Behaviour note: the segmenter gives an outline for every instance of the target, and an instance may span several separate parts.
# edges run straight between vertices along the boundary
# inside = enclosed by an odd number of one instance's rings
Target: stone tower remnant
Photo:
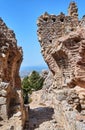
[[[83,113],[85,112],[85,62],[85,15],[80,21],[78,18],[78,10],[77,6],[75,2],[71,2],[68,9],[68,14],[67,16],[61,12],[60,15],[49,15],[47,12],[39,17],[37,21],[38,29],[37,34],[38,32],[38,37],[41,47],[41,52],[44,58],[44,59],[53,75],[54,80],[52,85],[49,90],[52,90],[52,94],[54,94],[53,101],[53,102],[55,106],[55,112],[56,120],[60,121],[61,125],[64,126],[65,130],[69,129],[70,130],[75,130],[73,129],[81,130],[85,130],[85,126],[84,122],[80,123],[79,120],[83,120],[83,122],[85,118]],[[71,108],[71,112],[69,108],[69,106]],[[80,125],[81,127],[78,126]]]
[[[78,17],[78,10],[77,6],[75,2],[71,2],[68,9],[68,16]]]
[[[82,28],[80,27],[85,25],[84,20],[81,20],[79,23],[78,16],[78,10],[76,5],[75,2],[71,2],[68,11],[68,16],[66,16],[62,13],[59,15],[58,16],[54,15],[49,15],[48,13],[44,13],[46,14],[40,16],[37,22],[38,28],[38,37],[41,45],[41,49],[42,55],[43,55],[45,60],[48,65],[49,69],[51,70],[54,75],[55,79],[57,82],[56,86],[61,87],[68,84],[71,85],[68,83],[72,82],[74,84],[72,84],[73,86],[78,85],[79,81],[83,82],[84,85],[84,79],[83,77],[85,76],[84,74],[85,72],[84,67],[84,63],[79,63],[81,62],[79,61],[84,62],[84,51],[83,52],[84,47],[84,28]],[[81,87],[85,87],[83,86],[81,85]],[[81,75],[80,73],[81,70]],[[82,47],[83,49],[81,49]],[[81,54],[82,52],[83,54]],[[80,74],[80,78],[79,76]],[[82,79],[81,77],[82,75]]]

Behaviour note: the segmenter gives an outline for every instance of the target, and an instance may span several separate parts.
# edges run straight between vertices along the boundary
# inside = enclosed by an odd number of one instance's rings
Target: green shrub
[[[38,72],[34,71],[33,71],[29,77],[28,76],[24,78],[22,82],[22,86],[23,94],[24,102],[27,102],[27,96],[28,92],[30,94],[33,92],[31,91],[36,91],[41,89],[43,85],[43,81],[44,81],[43,77],[40,76]],[[28,96],[28,98],[29,98],[29,97]]]
[[[27,93],[31,91],[31,89],[30,84],[28,80],[28,76],[24,78],[22,82],[22,85],[23,93]]]
[[[31,75],[29,76],[29,80],[28,78],[31,88],[34,89],[36,92],[36,90],[40,90],[42,88],[44,79],[40,76],[38,72],[34,71],[33,71]]]

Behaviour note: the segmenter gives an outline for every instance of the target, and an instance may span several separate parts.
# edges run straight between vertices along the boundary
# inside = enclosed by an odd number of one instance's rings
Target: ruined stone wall
[[[38,29],[38,38],[42,47],[43,48],[51,44],[53,44],[53,40],[54,40],[71,32],[76,30],[76,26],[77,27],[79,22],[78,19],[78,14],[77,10],[78,10],[75,3],[73,3],[75,4],[71,3],[68,9],[69,11],[69,12],[68,16],[64,16],[66,15],[61,12],[60,15],[49,15],[47,12],[39,17],[37,21]]]
[[[44,14],[39,17],[37,22],[38,28],[38,37],[41,47],[41,51],[44,58],[49,68],[53,75],[54,80],[50,90],[52,90],[52,94],[54,94],[53,99],[54,97],[53,101],[55,112],[55,116],[56,120],[59,120],[62,125],[64,125],[65,130],[81,130],[79,129],[84,130],[85,128],[85,124],[83,123],[85,120],[85,93],[85,16],[80,20],[78,20],[78,9],[75,3],[76,2],[71,2],[68,9],[68,16],[65,16],[62,12],[59,16],[54,15],[50,15],[47,13]],[[82,123],[80,122],[82,119]]]
[[[5,82],[9,82],[10,80],[10,82],[12,86],[12,87],[16,87],[17,88],[21,86],[18,81],[18,80],[20,81],[19,75],[19,71],[20,65],[22,61],[22,51],[21,47],[17,47],[17,40],[16,40],[14,32],[12,30],[8,29],[4,22],[3,23],[2,19],[0,19],[0,79],[3,83],[3,81]]]
[[[19,71],[20,67],[23,57],[23,55],[22,48],[17,46],[17,40],[16,40],[14,32],[8,28],[1,18],[0,19],[0,121],[8,120],[9,118],[13,116],[16,112],[21,111],[20,105],[21,101],[23,105],[22,96],[20,100],[21,91],[20,93],[21,84],[21,80],[19,75]],[[0,125],[0,127],[2,126],[4,125]]]
[[[68,12],[68,16],[65,16],[62,12],[61,14],[57,16],[53,15],[48,15],[50,14],[46,13],[45,14],[40,16],[37,22],[38,28],[38,37],[40,42],[42,55],[43,55],[45,60],[53,74],[54,74],[57,85],[55,85],[61,87],[59,86],[65,85],[72,79],[77,77],[79,72],[77,71],[80,67],[78,64],[79,57],[82,57],[80,53],[81,47],[82,45],[84,50],[84,34],[83,36],[84,30],[79,31],[78,27],[79,28],[84,27],[85,23],[85,19],[83,16],[83,18],[80,22],[78,19],[78,10],[76,4],[73,2],[72,2],[69,7]],[[82,74],[84,74],[84,68],[83,70],[84,65],[82,65]],[[84,58],[83,57],[83,62],[84,62]],[[81,52],[84,53],[84,52],[85,51]],[[75,84],[76,83],[72,84],[75,85]],[[80,70],[81,72],[81,69]]]

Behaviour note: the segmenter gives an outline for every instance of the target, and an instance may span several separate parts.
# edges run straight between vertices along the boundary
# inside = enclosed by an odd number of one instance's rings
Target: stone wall
[[[45,60],[53,74],[57,82],[57,86],[67,85],[67,84],[70,80],[75,79],[75,81],[76,82],[77,78],[80,83],[78,74],[79,75],[82,75],[83,80],[85,75],[84,74],[84,39],[85,39],[84,35],[85,31],[84,27],[85,23],[85,18],[84,16],[80,22],[78,19],[78,15],[77,11],[78,11],[76,4],[73,2],[72,2],[69,7],[68,12],[68,16],[65,16],[62,12],[61,14],[57,16],[53,15],[48,15],[50,14],[46,13],[45,14],[40,16],[37,22],[38,28],[38,37],[40,42],[42,55],[43,55]],[[60,80],[61,78],[61,80],[58,84],[58,79]],[[80,74],[79,70],[80,68],[80,70],[82,74]],[[82,63],[80,63],[80,60],[82,60]],[[73,86],[76,84],[74,82]]]
[[[82,120],[82,122],[85,121],[85,101],[84,103],[85,95],[85,46],[85,15],[80,21],[78,18],[78,9],[75,3],[76,2],[71,2],[68,9],[68,16],[65,16],[65,14],[61,13],[58,16],[54,15],[50,15],[47,13],[44,14],[39,17],[37,22],[38,28],[38,37],[41,47],[41,51],[44,58],[49,68],[53,75],[54,80],[52,85],[51,86],[52,93],[54,94],[54,98],[53,102],[55,107],[55,112],[56,120],[58,119],[64,126],[65,130],[67,130],[66,126],[68,126],[68,130],[84,130],[84,123],[80,123],[79,121]],[[69,110],[69,106],[70,104],[70,108]],[[72,126],[70,125],[73,124]],[[80,125],[81,127],[78,126]]]
[[[20,88],[19,87],[21,86],[20,83],[19,71],[20,65],[22,61],[22,51],[21,47],[18,47],[17,44],[17,40],[16,40],[14,32],[12,30],[8,29],[4,22],[3,23],[2,19],[0,19],[0,80],[3,82],[8,82],[10,81],[12,87]]]
[[[1,18],[0,19],[0,120],[2,123],[0,126],[1,128],[5,126],[5,122],[4,124],[3,122],[9,119],[16,113],[20,111],[23,109],[23,100],[21,94],[21,80],[19,75],[19,71],[20,67],[23,57],[23,55],[22,48],[17,46],[17,40],[16,40],[14,32],[8,28]],[[13,127],[16,129],[14,125]],[[19,104],[21,104],[22,102],[22,105]],[[10,122],[12,121],[7,121]],[[4,127],[3,129],[5,129]]]

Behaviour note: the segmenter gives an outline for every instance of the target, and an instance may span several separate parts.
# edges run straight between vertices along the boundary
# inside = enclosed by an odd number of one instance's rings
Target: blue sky
[[[32,66],[41,65],[45,65],[45,63],[42,56],[40,52],[40,46],[38,41],[37,32],[37,27],[36,22],[38,17],[45,12],[49,12],[47,13],[52,14],[58,15],[61,12],[65,12],[63,13],[67,14],[67,9],[69,4],[71,0],[0,0],[0,16],[4,21],[8,27],[12,29],[15,32],[19,47],[20,46],[22,46],[24,54],[23,57],[24,58],[22,64],[22,66]],[[75,0],[76,4],[77,3],[79,10],[79,18],[81,18],[85,13],[85,0]]]

